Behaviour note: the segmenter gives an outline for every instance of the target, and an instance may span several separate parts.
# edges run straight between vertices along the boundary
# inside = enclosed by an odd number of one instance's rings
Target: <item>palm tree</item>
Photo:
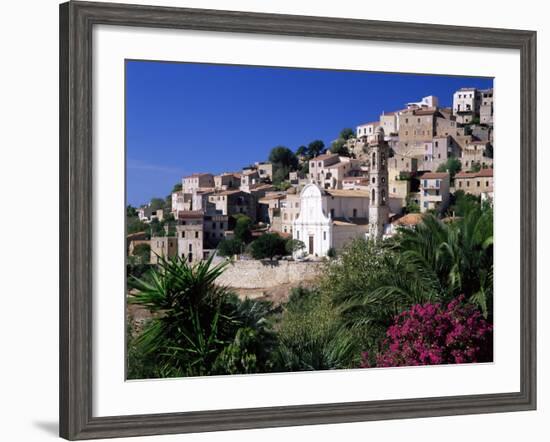
[[[474,207],[467,212],[463,218],[446,224],[432,215],[425,215],[422,222],[413,230],[402,230],[390,246],[399,258],[399,265],[407,276],[406,281],[399,281],[403,277],[397,274],[390,278],[389,285],[394,290],[400,289],[411,298],[419,294],[409,291],[411,283],[409,277],[422,282],[417,288],[431,294],[432,300],[446,301],[462,293],[473,303],[479,306],[486,317],[491,310],[492,298],[493,252],[493,221],[492,210],[488,207]]]
[[[493,241],[492,210],[488,207],[475,207],[462,218],[451,223],[446,223],[429,214],[423,217],[423,221],[414,229],[403,229],[393,239],[385,241],[382,246],[363,240],[356,240],[344,250],[338,262],[331,263],[324,275],[324,290],[331,294],[331,298],[341,317],[343,327],[357,333],[362,332],[361,339],[366,349],[377,345],[395,315],[415,304],[446,302],[462,293],[491,320],[492,311]]]

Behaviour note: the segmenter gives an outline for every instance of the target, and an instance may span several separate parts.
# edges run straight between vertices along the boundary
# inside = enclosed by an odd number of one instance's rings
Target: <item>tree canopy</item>
[[[268,258],[272,259],[273,257],[278,255],[282,256],[286,255],[285,241],[282,237],[275,233],[266,233],[252,242],[250,248],[251,254],[254,259],[263,259]]]
[[[219,243],[217,247],[218,253],[222,256],[227,257],[237,255],[241,253],[243,246],[243,242],[236,238],[229,239],[224,239]]]
[[[321,140],[314,140],[308,144],[307,150],[307,154],[308,158],[313,158],[322,154],[326,151],[324,142]]]
[[[450,175],[451,180],[455,178],[454,177],[457,173],[461,171],[462,167],[462,165],[459,159],[455,157],[450,157],[446,162],[442,164],[437,168],[437,172],[448,172]]]
[[[248,243],[252,240],[251,228],[253,223],[251,218],[245,215],[235,215],[236,220],[234,230],[234,235],[236,239],[242,243]]]
[[[342,129],[339,135],[339,138],[346,140],[355,137],[355,132],[353,129],[349,128],[345,128],[343,129]]]
[[[277,146],[272,149],[269,156],[269,162],[271,162],[273,166],[273,184],[276,185],[287,179],[290,171],[297,170],[298,164],[298,159],[294,153],[288,148],[284,146]]]

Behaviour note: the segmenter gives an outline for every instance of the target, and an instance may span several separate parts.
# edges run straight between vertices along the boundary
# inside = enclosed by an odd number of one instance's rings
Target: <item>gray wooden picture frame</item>
[[[83,2],[70,2],[60,6],[60,436],[70,440],[289,426],[514,411],[536,409],[536,32],[519,30],[480,28],[314,17]],[[92,170],[94,166],[92,151],[92,30],[96,24],[266,34],[494,48],[519,49],[521,61],[521,172],[520,176],[521,190],[521,294],[521,392],[461,396],[275,407],[124,416],[96,417],[92,416],[92,248]]]

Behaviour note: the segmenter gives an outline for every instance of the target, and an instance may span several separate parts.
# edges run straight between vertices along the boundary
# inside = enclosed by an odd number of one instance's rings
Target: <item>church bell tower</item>
[[[369,204],[369,238],[373,239],[376,241],[382,238],[384,231],[384,227],[389,221],[389,213],[388,200],[389,196],[388,187],[388,167],[389,147],[388,143],[384,140],[384,132],[382,128],[378,127],[375,132],[375,134],[368,139],[367,151],[369,160],[369,195],[370,199]]]

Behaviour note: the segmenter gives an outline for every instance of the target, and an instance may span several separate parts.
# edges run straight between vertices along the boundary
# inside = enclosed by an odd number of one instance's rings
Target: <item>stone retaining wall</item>
[[[274,261],[242,260],[244,261],[236,261],[228,265],[223,274],[218,278],[217,282],[222,285],[226,285],[234,288],[251,289],[267,289],[287,284],[296,284],[313,280],[319,275],[323,263],[319,262]]]

